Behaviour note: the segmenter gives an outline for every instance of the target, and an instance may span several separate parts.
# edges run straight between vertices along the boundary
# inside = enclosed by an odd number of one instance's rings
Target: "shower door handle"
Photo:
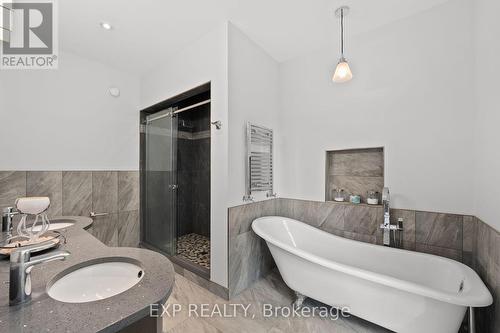
[[[176,184],[170,184],[169,187],[169,189],[173,190],[177,190],[178,189],[178,185]]]

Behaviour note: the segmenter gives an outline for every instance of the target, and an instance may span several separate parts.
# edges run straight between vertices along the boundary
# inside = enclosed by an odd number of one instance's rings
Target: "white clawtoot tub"
[[[467,308],[487,306],[492,303],[492,296],[482,281],[472,269],[454,260],[432,255],[369,244],[347,239],[330,234],[296,220],[282,217],[272,216],[255,219],[252,225],[253,230],[266,241],[285,283],[296,292],[336,307],[348,307],[352,314],[397,332],[406,333],[456,333],[459,329]]]

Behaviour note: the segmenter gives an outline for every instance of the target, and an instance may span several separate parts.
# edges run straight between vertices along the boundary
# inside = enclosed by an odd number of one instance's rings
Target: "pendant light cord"
[[[344,10],[345,9],[341,8],[340,13],[341,37],[341,57],[343,60],[344,56]]]

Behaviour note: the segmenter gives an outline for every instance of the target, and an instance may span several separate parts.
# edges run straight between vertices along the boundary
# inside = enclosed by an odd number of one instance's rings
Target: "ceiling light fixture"
[[[349,10],[349,6],[342,6],[335,11],[336,16],[340,18],[340,58],[335,70],[332,80],[335,82],[340,83],[346,82],[351,80],[353,76],[348,63],[344,56],[344,17],[348,14]]]
[[[103,29],[107,30],[111,30],[113,28],[111,24],[107,22],[101,22],[100,24]]]

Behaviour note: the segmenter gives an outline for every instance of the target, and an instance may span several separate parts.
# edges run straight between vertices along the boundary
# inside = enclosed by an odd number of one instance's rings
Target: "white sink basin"
[[[54,220],[50,220],[49,230],[56,230],[70,227],[74,225],[74,224],[75,223],[70,220],[66,219],[58,219]],[[42,226],[40,222],[32,228],[33,232],[37,232],[41,230]]]
[[[141,267],[131,263],[118,261],[113,261],[94,264],[80,268],[62,277],[54,282],[48,289],[48,295],[52,298],[62,302],[75,303],[82,303],[95,301],[105,299],[121,293],[129,289],[138,283],[143,278],[144,273]]]

